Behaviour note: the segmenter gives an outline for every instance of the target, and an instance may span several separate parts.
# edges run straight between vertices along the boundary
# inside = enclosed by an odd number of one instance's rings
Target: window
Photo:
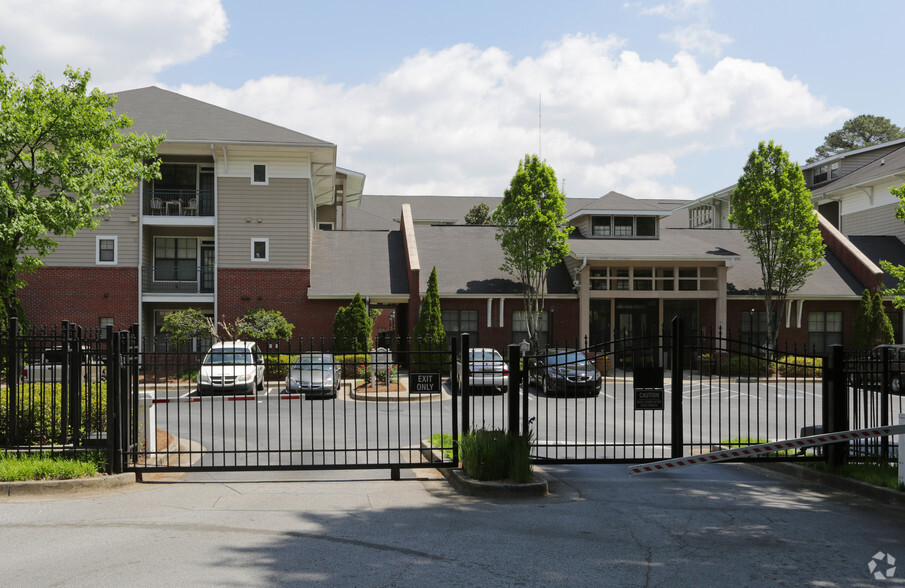
[[[673,268],[660,268],[657,270],[658,282],[658,289],[664,291],[672,291],[675,289],[674,272]]]
[[[679,268],[679,291],[693,291],[698,290],[698,268]]]
[[[612,216],[596,216],[592,218],[592,236],[610,236],[612,232],[611,228]]]
[[[266,164],[253,164],[251,184],[260,184],[264,185],[268,184],[269,179],[267,173],[267,168]]]
[[[526,311],[514,311],[512,318],[513,323],[512,343],[520,343],[524,340],[529,340]],[[548,322],[549,316],[548,311],[543,311],[540,316],[538,322],[538,334],[537,332],[538,345],[542,348],[546,347],[548,342]]]
[[[106,336],[106,331],[108,326],[114,327],[114,317],[100,317],[99,322],[100,332],[102,337]]]
[[[624,291],[628,291],[630,288],[629,272],[630,273],[629,268],[611,268],[611,275],[617,279],[612,280],[611,290]]]
[[[638,291],[649,291],[653,290],[653,268],[633,268],[633,290]]]
[[[824,182],[828,179],[828,165],[823,165],[818,167],[813,170],[813,183],[816,184]]]
[[[594,269],[590,270],[590,290],[608,290],[608,268],[601,268],[599,269]]]
[[[633,217],[627,216],[616,216],[614,219],[614,236],[633,236]]]
[[[829,345],[838,344],[842,344],[843,314],[841,311],[811,311],[808,315],[808,345],[814,349],[817,353],[824,353]]]
[[[636,236],[656,236],[656,221],[655,217],[651,217],[644,216],[642,217],[636,217]]]
[[[251,238],[251,261],[256,261],[265,262],[269,261],[269,239],[265,238]]]
[[[334,230],[334,224],[331,222],[319,222],[318,225],[318,229],[324,231],[330,231]]]
[[[96,241],[96,265],[117,265],[117,236],[97,236]]]
[[[752,347],[757,346],[763,346],[767,344],[767,320],[765,311],[755,311],[743,311],[740,318],[741,332],[741,339],[748,342]]]
[[[457,337],[464,333],[469,333],[469,343],[472,348],[478,345],[478,322],[479,318],[477,310],[441,310],[441,318],[444,330],[448,338],[453,337]]]
[[[154,281],[185,281],[189,282],[197,280],[197,238],[165,238],[161,237],[155,239],[154,256]]]

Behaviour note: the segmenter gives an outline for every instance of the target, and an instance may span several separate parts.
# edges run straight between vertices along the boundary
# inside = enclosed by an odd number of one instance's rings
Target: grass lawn
[[[0,481],[27,481],[61,479],[68,479],[97,476],[104,472],[106,467],[106,456],[101,452],[90,452],[78,455],[66,454],[24,454],[20,455],[4,453],[0,454]]]

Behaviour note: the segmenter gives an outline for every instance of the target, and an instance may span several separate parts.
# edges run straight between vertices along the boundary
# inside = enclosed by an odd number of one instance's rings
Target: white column
[[[154,391],[143,390],[139,392],[138,400],[139,408],[138,413],[140,442],[143,446],[145,452],[152,453],[157,451],[156,438],[156,414],[154,401],[155,397]]]

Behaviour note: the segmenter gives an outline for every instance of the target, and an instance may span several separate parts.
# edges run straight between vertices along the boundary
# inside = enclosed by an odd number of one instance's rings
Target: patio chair
[[[183,207],[183,214],[187,216],[197,216],[197,198],[192,198],[188,200],[188,201],[185,207]]]
[[[150,201],[150,209],[152,215],[164,215],[164,208],[163,201],[157,197],[153,197]]]

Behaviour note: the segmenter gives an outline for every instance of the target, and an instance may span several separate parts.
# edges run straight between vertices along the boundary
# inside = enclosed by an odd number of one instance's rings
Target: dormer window
[[[591,217],[591,236],[596,237],[655,237],[657,233],[657,221],[655,216],[606,215]]]

